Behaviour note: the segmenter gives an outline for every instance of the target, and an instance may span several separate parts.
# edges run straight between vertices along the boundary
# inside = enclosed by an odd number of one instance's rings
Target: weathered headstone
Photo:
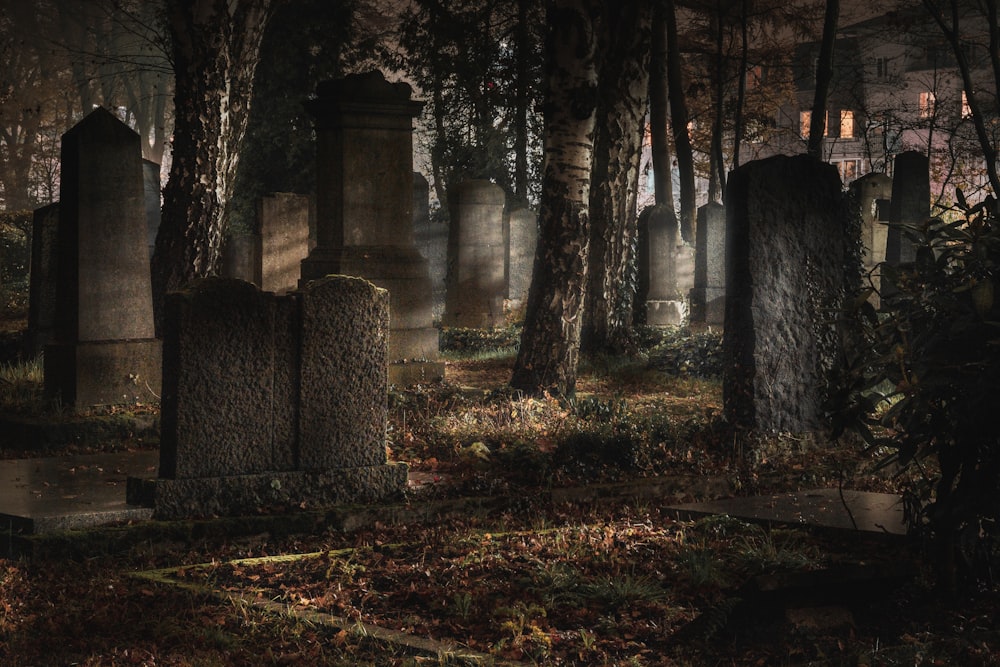
[[[638,256],[639,286],[637,298],[645,304],[645,324],[657,326],[676,325],[682,323],[686,314],[686,304],[678,291],[677,270],[678,225],[673,211],[665,205],[656,205],[645,210],[639,220]]]
[[[129,503],[153,506],[159,518],[250,514],[263,510],[381,501],[404,491],[408,472],[405,464],[388,464],[385,450],[389,295],[362,278],[331,276],[307,283],[302,290],[280,297],[238,280],[211,278],[195,282],[187,291],[168,294],[164,338],[164,371],[160,469],[158,479],[129,479]]]
[[[849,269],[854,230],[837,169],[807,156],[779,156],[745,164],[732,172],[726,191],[727,233],[726,314],[723,341],[724,373],[724,409],[730,423],[740,428],[767,431],[808,432],[821,426],[828,373],[840,362],[839,337],[832,314],[844,306],[848,290],[853,288]]]
[[[448,226],[445,221],[438,221],[431,218],[429,203],[429,185],[427,179],[418,172],[414,172],[413,201],[413,223],[415,242],[422,256],[427,260],[432,293],[432,303],[433,321],[440,321],[443,313],[445,300],[445,281],[447,266],[447,250]]]
[[[863,247],[862,262],[865,273],[870,276],[871,285],[877,291],[872,297],[873,304],[878,308],[879,302],[878,291],[881,285],[879,266],[886,258],[888,227],[879,217],[880,212],[885,209],[884,203],[892,197],[892,179],[883,173],[870,173],[859,178],[852,182],[850,187],[859,209],[861,221],[861,239]]]
[[[259,234],[251,232],[244,232],[240,233],[230,233],[225,237],[222,249],[221,265],[219,273],[221,277],[241,280],[258,285],[260,284],[260,251],[261,243]]]
[[[510,311],[518,321],[522,321],[533,274],[534,259],[538,236],[537,216],[535,212],[526,208],[520,208],[510,212],[509,223],[508,266],[508,280],[507,295]]]
[[[504,325],[505,269],[504,219],[505,193],[501,187],[489,181],[476,179],[460,183],[451,195],[445,313],[441,322],[447,327],[496,328]]]
[[[895,156],[889,217],[890,222],[921,226],[930,216],[930,183],[929,160],[926,154],[915,151],[907,151]],[[912,241],[897,228],[890,227],[887,232],[886,253],[886,263],[893,265],[912,263],[915,259],[915,247]]]
[[[79,411],[97,405],[123,404],[155,400],[160,384],[160,343],[154,336],[147,230],[139,136],[104,108],[97,108],[63,136],[58,233],[55,342],[45,349],[45,395]]]
[[[161,220],[161,200],[160,165],[149,160],[142,159],[144,203],[147,227],[147,241],[151,259],[155,248],[156,238]]]
[[[724,325],[725,307],[725,207],[716,202],[709,202],[698,209],[696,234],[694,286],[691,292],[690,321],[713,325]]]
[[[26,349],[28,358],[33,358],[42,353],[47,344],[54,342],[54,330],[56,313],[57,259],[57,244],[59,213],[59,203],[54,203],[34,211],[32,227],[30,276],[29,277],[29,309]]]
[[[415,246],[413,232],[413,186],[412,119],[420,113],[424,103],[410,99],[412,90],[407,83],[388,83],[377,70],[319,84],[316,98],[306,104],[316,121],[317,143],[317,213],[316,244],[300,267],[302,283],[331,274],[360,276],[389,291],[391,319],[389,349],[390,383],[405,384],[442,379],[445,367],[438,360],[438,331],[433,327],[430,279],[427,262]]]
[[[281,293],[296,289],[299,281],[302,261],[309,253],[309,200],[308,196],[291,193],[273,193],[263,197],[258,201],[257,212],[258,239],[260,244],[257,254],[260,262],[260,277],[255,281],[263,290]]]

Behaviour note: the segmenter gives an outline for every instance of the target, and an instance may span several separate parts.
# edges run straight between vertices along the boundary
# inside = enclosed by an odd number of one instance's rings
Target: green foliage
[[[0,211],[0,299],[0,306],[6,311],[20,312],[26,310],[29,274],[32,220],[33,212],[29,211]]]
[[[721,331],[711,331],[696,332],[680,327],[641,327],[638,333],[640,344],[649,350],[649,365],[663,372],[678,375],[688,375],[698,377],[717,378],[722,376],[722,340]]]
[[[520,342],[521,326],[511,326],[504,328],[488,329],[453,327],[445,327],[441,329],[439,337],[440,348],[444,353],[464,357],[494,353],[501,354],[516,352]]]
[[[1000,512],[1000,386],[1000,303],[994,297],[1000,263],[1000,226],[993,197],[975,206],[968,206],[958,190],[959,220],[947,223],[936,218],[918,226],[899,226],[900,231],[915,244],[916,258],[912,265],[882,267],[881,309],[877,312],[862,294],[849,314],[861,331],[850,352],[849,368],[833,409],[843,426],[858,432],[871,448],[884,448],[891,453],[885,463],[917,467],[923,474],[911,490],[909,519],[914,530],[925,530],[935,541],[942,585],[955,587],[958,575],[973,576],[970,553],[962,546],[963,536],[976,537],[994,532]]]

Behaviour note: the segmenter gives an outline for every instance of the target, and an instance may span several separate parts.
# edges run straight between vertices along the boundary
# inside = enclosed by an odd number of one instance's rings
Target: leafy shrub
[[[441,351],[456,353],[463,355],[504,351],[516,351],[520,341],[521,329],[517,325],[505,328],[487,329],[452,327],[445,327],[440,330],[439,343]]]
[[[843,424],[862,435],[871,448],[886,447],[891,454],[885,463],[919,467],[923,474],[910,492],[910,528],[927,532],[937,549],[935,559],[941,584],[949,588],[975,575],[972,565],[974,550],[962,545],[983,545],[979,538],[994,533],[1000,513],[1000,355],[1000,303],[994,298],[1000,260],[1000,223],[992,197],[977,206],[968,207],[958,191],[960,220],[948,223],[935,219],[919,226],[899,226],[916,246],[916,262],[897,268],[882,266],[881,310],[877,312],[862,294],[850,315],[860,330],[850,353],[849,366],[835,410]]]
[[[712,378],[721,377],[722,373],[721,331],[694,332],[684,328],[659,328],[659,338],[652,338],[648,332],[641,337],[645,343],[653,342],[649,354],[649,365],[668,374]]]

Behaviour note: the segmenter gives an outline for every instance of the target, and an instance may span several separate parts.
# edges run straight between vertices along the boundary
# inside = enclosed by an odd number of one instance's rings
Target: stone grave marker
[[[55,342],[46,347],[44,363],[45,396],[81,412],[93,406],[155,401],[160,387],[160,343],[154,335],[146,216],[139,136],[104,108],[98,108],[63,135],[56,271]]]
[[[872,286],[876,291],[872,296],[873,305],[877,308],[880,300],[877,292],[881,286],[881,282],[878,267],[886,258],[888,227],[879,217],[880,212],[886,209],[884,205],[892,196],[892,179],[885,174],[879,173],[870,173],[859,178],[852,182],[850,187],[856,199],[861,219],[861,237],[863,248],[862,262],[865,273],[870,276]]]
[[[890,222],[917,225],[924,223],[930,216],[930,178],[928,157],[923,153],[915,151],[907,151],[895,156],[889,216]],[[911,263],[915,260],[915,245],[899,229],[890,227],[887,232],[886,251],[885,261],[891,265]]]
[[[725,313],[725,207],[717,202],[710,202],[698,208],[695,253],[694,284],[690,298],[690,318],[692,322],[698,322],[710,325],[723,325]]]
[[[528,294],[533,274],[535,253],[538,237],[537,213],[527,208],[518,208],[511,212],[509,218],[508,273],[507,297],[509,304],[508,308],[517,321],[523,321]]]
[[[779,156],[747,163],[732,172],[726,193],[727,229],[726,310],[723,344],[724,374],[724,409],[729,422],[742,429],[799,433],[810,432],[822,426],[824,392],[829,374],[840,360],[838,333],[831,313],[843,308],[851,283],[848,268],[853,231],[837,168],[806,156]]]
[[[299,281],[302,260],[307,257],[310,249],[309,226],[309,214],[310,204],[308,196],[292,193],[272,193],[258,199],[257,210],[258,241],[260,245],[256,253],[260,263],[259,281],[253,281],[264,290],[281,293],[296,289]]]
[[[56,284],[57,242],[59,215],[59,202],[34,210],[32,226],[31,259],[29,281],[29,309],[26,348],[29,357],[33,358],[41,354],[48,344],[54,342],[54,332],[56,308]]]
[[[445,326],[489,329],[504,326],[503,302],[506,293],[505,274],[504,213],[506,195],[501,187],[487,180],[473,179],[459,184],[450,196],[451,209],[448,245],[448,266],[445,310],[442,322]]]
[[[152,258],[155,248],[156,238],[161,220],[161,204],[160,165],[149,160],[142,159],[143,179],[144,203],[147,227],[147,241],[149,249],[149,257]]]
[[[657,205],[646,209],[640,217],[638,247],[639,287],[637,296],[640,303],[645,303],[644,324],[656,326],[677,325],[682,323],[686,315],[687,306],[678,289],[677,273],[678,224],[672,209],[663,205]]]
[[[438,333],[432,322],[432,293],[427,260],[418,252],[413,235],[413,186],[412,119],[420,113],[424,103],[410,99],[412,89],[407,83],[388,83],[380,72],[373,71],[319,84],[316,97],[306,104],[315,119],[317,136],[316,244],[301,265],[301,284],[331,274],[360,276],[389,291],[391,320],[389,347],[390,383],[403,385],[443,379],[444,365],[438,359]]]
[[[387,292],[358,277],[330,276],[307,283],[301,290],[280,296],[235,279],[209,278],[194,282],[186,291],[168,294],[164,336],[164,371],[160,470],[157,479],[129,479],[128,502],[153,507],[158,518],[253,514],[259,511],[381,501],[404,491],[408,475],[405,464],[388,464],[386,454],[389,299]]]
[[[445,279],[447,267],[447,250],[448,226],[445,221],[435,221],[431,219],[429,201],[430,188],[427,179],[418,172],[414,172],[413,207],[413,223],[415,242],[422,256],[427,260],[432,293],[432,320],[439,323],[444,312],[445,295]]]

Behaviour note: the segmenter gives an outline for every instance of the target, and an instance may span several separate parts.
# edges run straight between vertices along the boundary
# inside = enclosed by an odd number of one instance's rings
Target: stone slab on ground
[[[893,494],[848,490],[841,490],[825,488],[770,495],[740,497],[675,505],[669,507],[681,516],[692,517],[724,514],[736,518],[758,522],[771,522],[901,536],[906,534],[901,496]]]
[[[151,509],[127,505],[125,492],[128,476],[155,474],[158,463],[158,453],[155,449],[120,453],[7,460],[0,460],[0,525],[5,533],[40,534],[91,527],[119,522],[147,520],[153,515]]]

